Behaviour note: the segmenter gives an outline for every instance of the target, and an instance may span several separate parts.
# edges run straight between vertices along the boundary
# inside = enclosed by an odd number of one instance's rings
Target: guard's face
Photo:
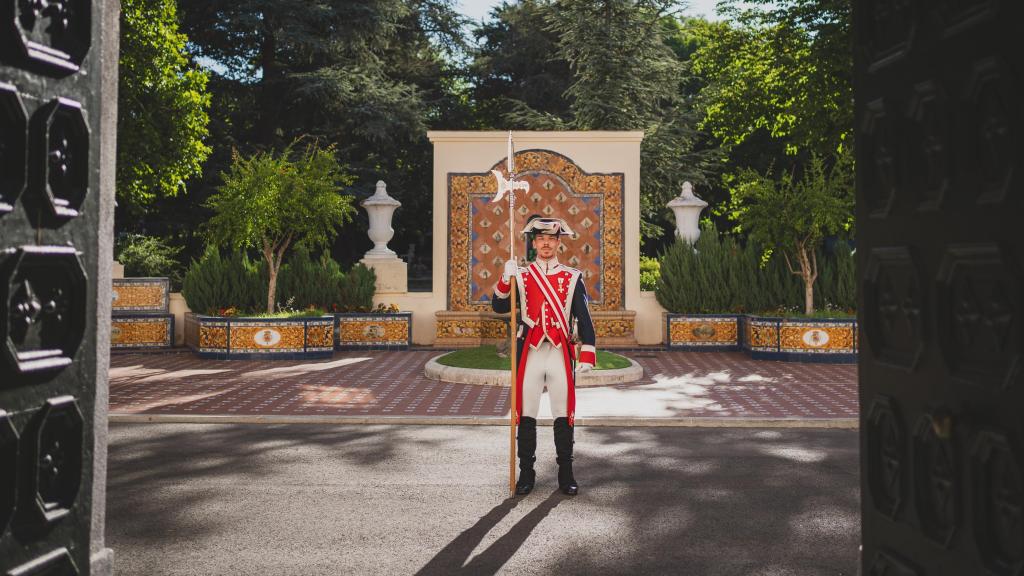
[[[539,258],[547,260],[554,257],[560,244],[560,236],[543,234],[536,234],[532,242],[533,247],[536,251]]]

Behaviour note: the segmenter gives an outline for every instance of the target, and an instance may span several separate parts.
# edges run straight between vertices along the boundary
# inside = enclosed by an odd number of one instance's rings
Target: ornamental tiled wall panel
[[[591,314],[598,348],[607,347],[636,347],[635,329],[636,319],[636,312],[628,310],[613,311],[601,310],[593,310]]]
[[[237,358],[329,358],[333,350],[334,320],[330,317],[321,317],[298,319],[267,319],[207,317],[189,313],[186,317],[185,338],[186,344],[202,357],[222,359]]]
[[[113,280],[112,299],[112,314],[135,314],[143,312],[166,314],[169,310],[169,280],[165,278],[122,278]]]
[[[335,348],[339,350],[377,348],[400,349],[408,348],[411,342],[412,326],[412,313],[389,313],[387,314],[335,314],[335,321],[337,328],[337,337]]]
[[[590,174],[583,171],[569,158],[548,150],[528,150],[516,153],[517,177],[530,183],[530,193],[517,195],[513,226],[517,255],[521,260],[526,254],[526,242],[518,233],[532,214],[564,219],[577,234],[577,238],[564,238],[559,260],[582,271],[593,310],[620,310],[624,308],[623,265],[623,223],[624,177],[622,173]],[[493,288],[509,255],[508,201],[491,203],[497,187],[493,175],[487,171],[473,174],[449,174],[448,187],[449,217],[449,311],[487,311]],[[504,172],[504,158],[491,168]]]
[[[478,346],[509,338],[508,329],[508,321],[500,316],[489,312],[457,312],[439,311],[436,315],[435,347],[457,347]]]
[[[276,323],[272,326],[264,323],[232,322],[229,340],[229,345],[232,351],[246,352],[277,351],[298,352],[303,350],[305,338],[305,326],[303,322],[289,323]]]
[[[724,350],[734,350],[739,348],[739,317],[734,315],[681,315],[669,314],[666,320],[668,335],[667,344],[670,349]]]
[[[173,314],[161,315],[117,316],[112,318],[112,322],[110,338],[112,348],[169,348],[173,345],[174,323]]]
[[[744,344],[747,349],[751,351],[757,351],[774,352],[778,351],[778,325],[777,321],[756,319],[748,317],[744,322]]]
[[[826,354],[833,353],[840,353],[853,354],[856,350],[854,344],[854,323],[832,324],[824,324],[812,322],[783,323],[780,328],[780,351],[785,352],[814,353]]]
[[[767,318],[748,316],[741,320],[743,337],[742,345],[744,350],[756,359],[835,362],[840,363],[855,362],[858,351],[857,320],[849,319],[792,320],[777,318]]]

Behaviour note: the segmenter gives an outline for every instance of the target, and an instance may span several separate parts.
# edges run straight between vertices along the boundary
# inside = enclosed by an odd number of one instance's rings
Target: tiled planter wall
[[[669,349],[705,351],[712,350],[740,350],[739,315],[673,314],[666,314],[666,344]]]
[[[169,314],[120,314],[112,316],[111,322],[110,343],[112,349],[150,349],[169,348],[173,346],[174,324],[174,316]]]
[[[742,350],[755,359],[810,362],[855,363],[858,351],[856,319],[812,319],[806,320],[740,315],[665,314],[666,347],[676,350]]]
[[[742,336],[743,348],[752,358],[759,359],[810,362],[855,363],[858,350],[856,319],[793,319],[747,316],[742,319]]]
[[[173,346],[174,318],[169,312],[169,280],[165,278],[118,278],[112,280],[111,329],[111,349],[150,349],[169,348]]]
[[[334,323],[336,328],[334,344],[336,350],[371,349],[408,349],[411,344],[412,334],[412,312],[400,312],[398,313],[334,313]]]
[[[303,318],[245,318],[205,316],[188,313],[185,322],[185,343],[201,357],[216,359],[301,359],[330,358],[333,352],[334,334],[334,319],[330,316]]]

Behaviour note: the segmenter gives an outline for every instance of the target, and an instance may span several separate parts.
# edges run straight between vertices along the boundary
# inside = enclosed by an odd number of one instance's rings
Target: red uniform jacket
[[[517,277],[517,305],[519,312],[517,320],[517,348],[519,357],[516,387],[517,410],[516,419],[518,423],[522,404],[522,380],[529,351],[538,347],[545,340],[563,351],[563,367],[566,372],[568,387],[568,419],[571,426],[574,422],[575,402],[573,360],[594,365],[596,361],[595,334],[588,307],[586,291],[580,270],[559,264],[556,259],[546,264],[535,262],[524,268],[520,267]],[[510,284],[500,280],[495,287],[492,308],[496,313],[508,313],[510,309]],[[574,325],[582,346],[577,359],[575,347],[571,343]]]

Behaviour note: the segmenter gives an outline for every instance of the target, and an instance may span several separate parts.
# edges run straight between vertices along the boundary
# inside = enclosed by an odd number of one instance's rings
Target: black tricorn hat
[[[521,232],[523,234],[540,234],[560,236],[576,236],[575,232],[571,229],[565,221],[559,218],[549,218],[532,215]]]

